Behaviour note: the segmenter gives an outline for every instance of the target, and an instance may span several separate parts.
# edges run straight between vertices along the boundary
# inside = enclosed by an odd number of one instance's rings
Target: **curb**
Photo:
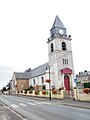
[[[62,105],[70,106],[75,107],[81,108],[90,109],[90,107],[77,105],[72,104],[62,103]]]
[[[10,110],[10,112],[14,113],[16,115],[22,120],[30,120],[28,119],[23,115],[21,114],[11,107],[7,105],[7,104],[0,100],[0,101],[3,106],[4,107],[9,110]],[[6,120],[6,119],[5,118],[5,120]]]

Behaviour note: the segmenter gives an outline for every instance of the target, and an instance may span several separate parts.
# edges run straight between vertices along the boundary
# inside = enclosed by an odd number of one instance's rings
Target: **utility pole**
[[[49,86],[49,98],[51,102],[51,85],[50,74],[50,64],[49,66],[49,81],[50,79]]]

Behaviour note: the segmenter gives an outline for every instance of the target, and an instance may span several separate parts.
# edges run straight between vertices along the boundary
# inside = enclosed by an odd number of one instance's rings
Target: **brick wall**
[[[17,91],[21,92],[22,91],[25,89],[27,89],[29,86],[29,80],[17,80]]]

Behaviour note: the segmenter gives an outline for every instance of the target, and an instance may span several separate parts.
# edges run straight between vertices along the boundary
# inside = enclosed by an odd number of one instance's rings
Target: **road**
[[[25,118],[27,118],[29,120],[90,120],[90,109],[81,108],[68,106],[61,105],[61,104],[50,101],[45,101],[47,102],[34,100],[26,97],[22,98],[24,97],[21,97],[5,95],[0,95],[0,100],[11,108],[13,109]]]

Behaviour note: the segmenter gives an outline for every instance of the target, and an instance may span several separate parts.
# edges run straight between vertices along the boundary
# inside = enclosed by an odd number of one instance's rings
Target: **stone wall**
[[[77,89],[74,89],[74,96],[75,100],[84,101],[90,101],[90,93],[86,94],[84,93],[82,89],[78,91]]]
[[[33,90],[32,93],[28,93],[30,92],[28,90],[26,94],[24,90],[23,93],[18,93],[17,91],[17,94],[19,94],[31,96],[44,97],[49,97],[49,91],[46,91],[46,94],[42,94],[42,91],[39,91],[39,93],[35,94],[35,90]],[[53,94],[51,90],[51,98],[54,98],[63,99],[64,95],[64,90],[61,90],[61,92],[57,94]]]

